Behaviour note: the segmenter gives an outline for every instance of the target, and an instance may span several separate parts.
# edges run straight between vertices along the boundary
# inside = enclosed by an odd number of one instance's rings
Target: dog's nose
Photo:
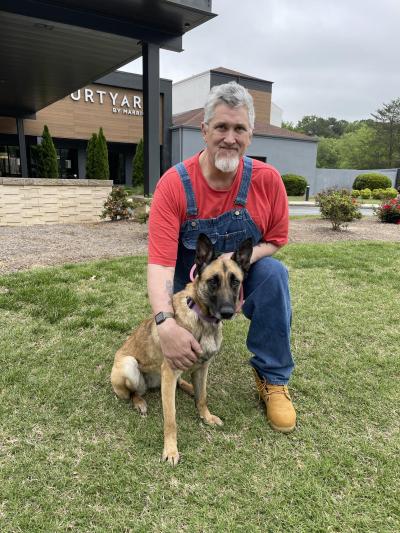
[[[231,306],[222,306],[220,310],[220,312],[222,319],[231,319],[234,314],[235,309]]]

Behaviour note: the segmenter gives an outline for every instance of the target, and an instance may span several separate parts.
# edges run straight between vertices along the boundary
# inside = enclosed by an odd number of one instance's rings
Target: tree
[[[296,127],[293,122],[289,121],[282,121],[281,127],[284,129],[286,129],[292,131],[297,131]]]
[[[142,138],[141,138],[136,148],[136,151],[133,159],[132,178],[132,182],[133,186],[143,185],[144,181],[144,143]]]
[[[400,129],[400,98],[392,100],[389,104],[383,104],[382,108],[377,110],[375,114],[374,113],[370,114],[375,118],[376,122],[375,126],[380,135],[385,139],[386,143],[387,166],[393,167],[395,156],[399,162],[399,152],[395,153],[395,147],[397,147],[399,143]]]
[[[98,179],[109,180],[109,170],[108,153],[106,140],[102,128],[100,128],[95,145],[94,154],[94,178]]]
[[[344,132],[348,122],[344,120],[338,120],[334,117],[330,117],[326,119],[315,115],[308,116],[305,116],[297,123],[296,130],[309,135],[328,138],[335,137],[340,137]]]
[[[317,162],[317,168],[340,168],[340,157],[339,144],[340,140],[333,138],[321,138],[318,143]]]
[[[45,125],[43,131],[41,144],[36,146],[33,153],[36,161],[37,171],[37,176],[40,178],[50,178],[55,179],[59,178],[59,168],[56,150],[47,125]]]
[[[382,150],[376,130],[364,124],[357,130],[353,132],[345,134],[338,142],[339,153],[340,157],[340,168],[366,169],[379,168],[382,161],[381,150]]]
[[[95,151],[97,140],[97,134],[93,133],[91,138],[89,140],[87,145],[86,158],[86,178],[91,179],[95,178],[94,172],[95,160]]]

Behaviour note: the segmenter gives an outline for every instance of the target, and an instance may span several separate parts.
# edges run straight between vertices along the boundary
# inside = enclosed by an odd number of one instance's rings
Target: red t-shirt
[[[186,212],[187,205],[185,192],[179,174],[173,166],[160,179],[156,188],[151,206],[149,222],[149,242],[148,259],[149,263],[172,267],[176,265],[180,226],[189,218],[209,219],[217,217],[235,207],[234,202],[238,194],[243,167],[243,158],[240,163],[233,184],[226,190],[215,190],[211,188],[203,176],[199,162],[200,152],[184,162],[185,166],[190,177],[199,214],[195,217],[187,217]],[[261,232],[263,240],[280,247],[288,243],[288,202],[285,187],[278,171],[273,167],[257,160],[253,160],[253,169],[246,207],[252,219]]]

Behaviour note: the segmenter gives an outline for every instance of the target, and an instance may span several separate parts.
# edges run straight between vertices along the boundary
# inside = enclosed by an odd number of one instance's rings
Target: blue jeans
[[[271,257],[264,257],[252,265],[244,284],[244,292],[245,302],[242,309],[244,315],[251,321],[247,339],[247,348],[253,355],[249,362],[256,370],[261,378],[265,378],[270,384],[287,384],[294,367],[290,346],[291,308],[287,268],[279,261]]]

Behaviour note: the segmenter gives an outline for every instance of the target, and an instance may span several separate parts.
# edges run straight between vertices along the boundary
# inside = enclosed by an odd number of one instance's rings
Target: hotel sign
[[[81,101],[88,103],[104,105],[106,102],[111,105],[112,113],[123,115],[143,116],[142,104],[142,100],[141,96],[137,95],[128,96],[115,91],[116,92],[101,90],[95,90],[88,88],[84,88],[70,94],[70,98],[74,101]]]

